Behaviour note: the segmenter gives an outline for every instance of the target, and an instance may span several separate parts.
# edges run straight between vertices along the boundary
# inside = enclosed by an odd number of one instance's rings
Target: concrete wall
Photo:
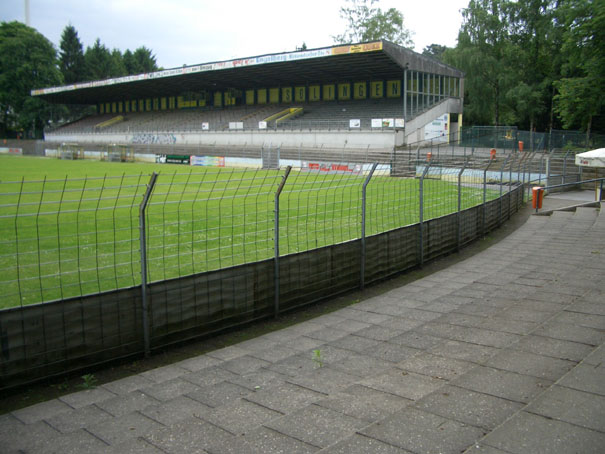
[[[407,144],[424,142],[425,132],[424,126],[431,122],[440,116],[449,113],[462,113],[462,99],[452,98],[446,98],[446,99],[406,123],[405,133],[406,135],[405,142]]]
[[[307,131],[262,131],[258,130],[250,131],[224,131],[157,133],[126,133],[68,134],[50,133],[45,136],[45,140],[50,142],[67,143],[84,143],[158,145],[201,145],[262,147],[274,146],[297,147],[302,144],[306,147],[332,147],[339,148],[344,146],[356,148],[391,149],[398,144],[396,140],[402,141],[401,133],[397,136],[395,129],[380,129],[369,131],[323,131],[319,130]]]

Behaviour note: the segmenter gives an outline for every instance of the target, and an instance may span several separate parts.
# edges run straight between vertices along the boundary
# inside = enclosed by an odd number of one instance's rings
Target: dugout
[[[98,116],[89,123],[95,125],[102,123],[104,127],[88,131],[85,122],[47,132],[46,139],[57,142],[139,143],[143,140],[153,143],[169,140],[162,136],[139,137],[152,131],[172,134],[194,110],[199,114],[194,121],[195,127],[182,131],[170,141],[184,145],[195,143],[233,144],[239,142],[253,145],[285,143],[310,145],[371,144],[384,148],[424,139],[436,129],[449,133],[461,125],[465,74],[455,68],[387,41],[376,41],[265,55],[187,66],[150,73],[35,90],[31,93],[52,103],[94,105]],[[213,123],[218,111],[227,121]],[[148,118],[155,114],[156,121],[150,128]],[[451,123],[452,117],[460,121]]]

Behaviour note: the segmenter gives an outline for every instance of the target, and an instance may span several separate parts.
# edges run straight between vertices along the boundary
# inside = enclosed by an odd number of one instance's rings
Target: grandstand
[[[196,144],[265,146],[269,142],[286,146],[343,146],[378,149],[391,149],[409,142],[432,138],[436,133],[442,136],[458,130],[462,120],[464,74],[455,68],[386,41],[372,42],[253,57],[189,66],[133,76],[34,90],[32,94],[53,103],[94,105],[97,113],[45,132],[46,142],[96,144],[119,143],[126,145],[138,143],[141,134],[173,134],[172,145]],[[319,135],[309,136],[301,131],[315,131]]]

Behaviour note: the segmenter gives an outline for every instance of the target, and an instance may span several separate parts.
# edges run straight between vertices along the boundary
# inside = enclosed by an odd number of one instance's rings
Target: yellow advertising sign
[[[257,103],[260,104],[266,104],[267,102],[267,90],[265,89],[259,89],[257,92]]]
[[[293,102],[292,101],[292,88],[290,87],[283,87],[282,90],[282,102],[287,103]]]
[[[399,80],[389,80],[391,81],[387,81],[387,97],[392,98],[396,98],[401,96],[401,81]]]
[[[298,102],[305,102],[306,100],[306,87],[302,86],[299,86],[295,87],[295,101]]]
[[[340,46],[332,48],[332,55],[340,55],[345,54],[366,52],[377,51],[382,50],[383,46],[382,41],[367,43],[358,45],[354,45]]]
[[[338,99],[341,100],[350,100],[351,98],[351,84],[347,83],[342,83],[344,84],[338,84]]]
[[[246,90],[245,94],[246,98],[246,105],[254,105],[254,90],[250,89],[251,90]]]
[[[279,103],[279,88],[270,88],[269,91],[269,102],[273,104]]]
[[[366,82],[357,82],[355,83],[354,84],[354,99],[366,99],[367,95],[367,91]]]
[[[319,101],[320,99],[320,94],[321,90],[319,85],[313,85],[309,86],[309,101]]]
[[[371,89],[371,98],[377,99],[383,97],[383,89],[384,85],[382,81],[373,81],[370,83]]]
[[[214,107],[222,107],[222,99],[223,97],[221,92],[215,92],[214,95]]]
[[[323,100],[326,101],[331,101],[335,100],[335,85],[333,84],[327,84],[323,86]]]

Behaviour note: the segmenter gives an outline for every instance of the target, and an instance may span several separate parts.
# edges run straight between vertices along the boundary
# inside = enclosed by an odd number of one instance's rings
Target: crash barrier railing
[[[576,187],[580,185],[591,183],[598,183],[599,187],[596,188],[595,200],[599,202],[603,201],[603,189],[605,178],[598,178],[594,179],[584,180],[571,183],[567,183],[545,186],[536,186],[532,187],[532,207],[537,214],[542,207],[544,196],[548,190],[572,187]]]

